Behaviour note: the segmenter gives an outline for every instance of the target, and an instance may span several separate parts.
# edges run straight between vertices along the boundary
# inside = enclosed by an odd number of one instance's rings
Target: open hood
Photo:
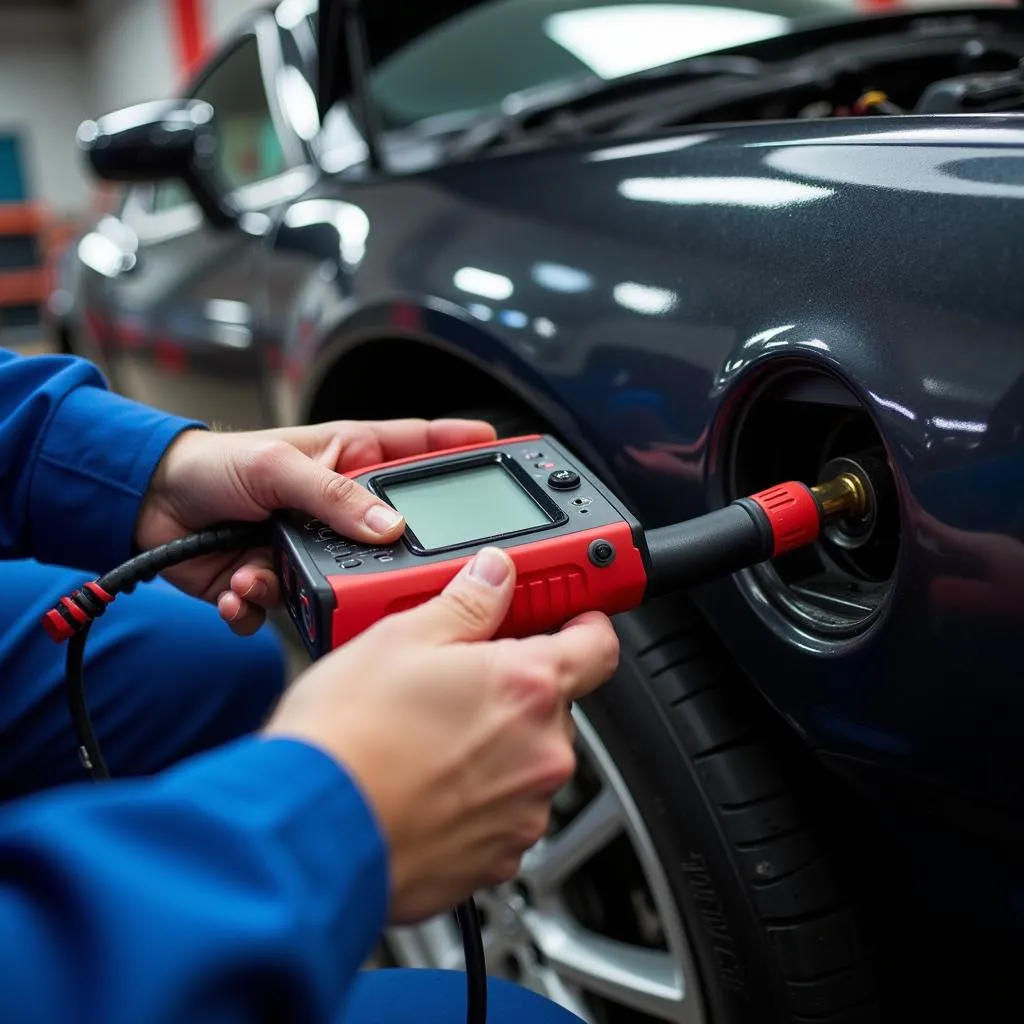
[[[402,5],[393,0],[319,0],[318,34],[319,62],[318,98],[321,116],[344,99],[370,149],[370,162],[379,167],[380,124],[397,129],[449,115],[498,110],[506,98],[562,93],[567,84],[602,90],[605,84],[621,85],[694,58],[743,52],[746,48],[811,28],[845,31],[846,24],[887,14],[910,15],[952,8],[970,9],[1014,5],[1015,0],[428,0]]]

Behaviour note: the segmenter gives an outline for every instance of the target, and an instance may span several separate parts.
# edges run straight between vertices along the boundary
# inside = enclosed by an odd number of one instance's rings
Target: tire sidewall
[[[783,1008],[785,996],[772,981],[766,955],[766,939],[690,759],[669,726],[651,691],[635,650],[619,629],[622,646],[620,666],[615,677],[579,705],[597,732],[627,786],[648,831],[675,902],[698,974],[698,995],[703,999],[707,1024],[766,1024],[790,1019]]]

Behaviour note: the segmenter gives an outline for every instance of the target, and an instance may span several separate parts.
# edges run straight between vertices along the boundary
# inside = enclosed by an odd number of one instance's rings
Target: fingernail
[[[377,504],[371,507],[364,515],[364,524],[375,533],[382,534],[390,532],[402,519],[402,515],[390,506]]]
[[[485,548],[479,552],[470,565],[469,575],[491,586],[497,587],[503,583],[509,574],[509,565],[507,559],[500,550],[493,548]]]
[[[239,600],[239,605],[231,615],[225,615],[222,605],[223,599],[229,596],[235,596],[233,592],[227,591],[222,594],[218,600],[218,608],[226,622],[233,622],[242,614],[244,607],[243,603]]]
[[[261,580],[254,580],[250,586],[242,596],[246,600],[258,601],[267,595],[267,584]]]

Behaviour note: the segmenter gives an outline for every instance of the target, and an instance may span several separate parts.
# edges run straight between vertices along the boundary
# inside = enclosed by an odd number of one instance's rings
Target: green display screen
[[[434,550],[477,542],[486,538],[515,533],[549,524],[551,520],[502,466],[496,463],[425,478],[386,484],[387,499],[405,516],[407,525],[423,549]]]

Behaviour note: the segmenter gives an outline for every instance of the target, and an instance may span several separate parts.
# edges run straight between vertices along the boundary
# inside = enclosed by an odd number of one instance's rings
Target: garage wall
[[[5,0],[0,5],[0,137],[15,131],[21,136],[25,179],[34,199],[42,200],[58,215],[77,215],[87,211],[95,189],[75,148],[74,135],[80,122],[126,105],[168,95],[181,84],[181,54],[176,19],[179,0],[83,0],[78,15],[50,7],[47,0]],[[195,0],[208,46],[215,46],[242,16],[265,3],[260,0]]]
[[[178,56],[171,0],[86,0],[83,11],[84,31],[87,41],[87,63],[91,89],[91,114],[95,116],[123,106],[168,95],[177,84]]]
[[[74,142],[76,127],[91,111],[89,79],[74,25],[65,17],[40,3],[38,7],[0,7],[0,135],[14,131],[20,135],[23,169],[32,198],[44,200],[59,214],[75,213],[85,207],[90,189],[81,171]]]
[[[166,96],[180,85],[180,46],[176,26],[177,0],[85,0],[85,18],[90,41],[89,72],[93,85],[93,99],[97,114],[133,103]],[[196,0],[197,11],[208,45],[214,47],[240,18],[253,9],[267,5],[261,0]]]
[[[262,0],[205,0],[207,31],[212,38],[220,38],[231,29],[236,22],[246,14],[257,8],[267,6]]]

